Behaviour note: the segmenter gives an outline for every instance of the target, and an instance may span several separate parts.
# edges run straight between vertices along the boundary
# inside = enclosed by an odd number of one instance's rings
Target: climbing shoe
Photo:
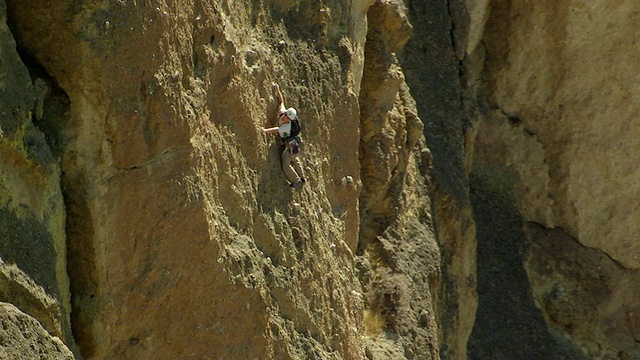
[[[290,183],[290,187],[297,188],[304,184],[307,181],[306,178],[301,178],[297,181],[292,183]]]

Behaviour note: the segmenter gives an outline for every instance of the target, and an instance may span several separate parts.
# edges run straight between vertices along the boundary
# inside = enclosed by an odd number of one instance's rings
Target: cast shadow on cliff
[[[478,306],[475,323],[469,339],[468,359],[563,359],[582,360],[587,357],[574,345],[550,331],[541,312],[534,304],[528,278],[523,265],[523,258],[526,252],[522,217],[519,212],[513,192],[513,178],[510,174],[499,168],[486,164],[475,164],[470,176],[470,193],[477,229],[477,238]]]

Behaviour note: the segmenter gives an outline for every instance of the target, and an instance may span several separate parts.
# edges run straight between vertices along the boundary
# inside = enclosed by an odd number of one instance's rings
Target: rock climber
[[[283,148],[281,154],[281,163],[284,174],[291,187],[297,187],[303,184],[307,181],[298,157],[300,151],[301,141],[299,134],[300,130],[300,126],[296,109],[292,107],[286,108],[284,104],[284,99],[282,95],[278,84],[274,84],[273,87],[278,100],[278,108],[277,112],[278,126],[270,128],[262,128],[262,133],[276,133],[281,141]]]

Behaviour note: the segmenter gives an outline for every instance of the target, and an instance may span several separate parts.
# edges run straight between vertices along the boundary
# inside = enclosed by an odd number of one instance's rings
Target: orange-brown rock
[[[354,266],[359,229],[358,198],[360,191],[358,97],[368,1],[344,8],[339,2],[301,7],[294,3],[275,1],[261,6],[249,1],[138,4],[124,1],[91,3],[38,1],[27,6],[16,1],[8,4],[14,32],[36,67],[43,69],[69,100],[63,120],[45,118],[42,126],[56,130],[67,216],[66,229],[71,284],[73,331],[84,358],[135,358],[170,357],[281,359],[302,357],[360,359],[364,357],[362,338],[364,301]],[[288,187],[279,168],[278,148],[273,138],[263,135],[259,128],[275,122],[274,81],[281,85],[287,105],[297,107],[304,127],[304,166],[310,181],[299,191]]]
[[[640,358],[636,280],[639,266],[636,146],[636,12],[632,3],[528,1],[294,0],[142,1],[0,0],[0,318],[0,357],[111,358],[295,359]],[[299,189],[289,187],[281,171],[279,143],[260,129],[276,124],[274,82],[284,91],[286,105],[297,108],[303,127],[303,167],[309,181]]]

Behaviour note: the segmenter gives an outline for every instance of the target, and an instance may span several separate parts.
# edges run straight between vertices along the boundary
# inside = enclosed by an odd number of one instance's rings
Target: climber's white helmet
[[[289,119],[292,120],[296,120],[297,118],[297,112],[293,107],[286,109],[286,114]]]

